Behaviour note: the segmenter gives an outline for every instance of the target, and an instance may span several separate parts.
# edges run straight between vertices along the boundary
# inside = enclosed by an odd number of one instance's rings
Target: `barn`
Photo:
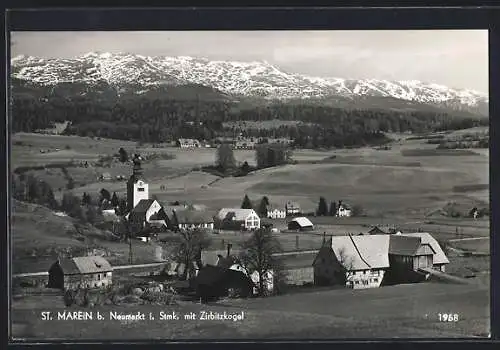
[[[314,229],[314,225],[312,223],[308,218],[304,217],[298,217],[291,220],[288,224],[288,229],[290,230],[307,231],[312,230]]]
[[[100,256],[89,256],[85,257],[79,257],[59,259],[49,268],[49,276],[48,287],[66,290],[72,290],[82,288],[98,288],[105,287],[112,284],[112,274],[113,268],[107,260]]]

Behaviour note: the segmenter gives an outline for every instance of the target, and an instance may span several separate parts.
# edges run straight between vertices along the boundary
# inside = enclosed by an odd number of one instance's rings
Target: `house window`
[[[378,278],[374,278],[373,281],[374,283],[378,283]]]
[[[365,269],[363,272],[364,276],[365,275],[367,271]]]
[[[142,187],[141,187],[137,189],[139,192],[143,192],[146,190]]]
[[[363,285],[368,285],[369,283],[369,281],[367,280],[363,280]]]

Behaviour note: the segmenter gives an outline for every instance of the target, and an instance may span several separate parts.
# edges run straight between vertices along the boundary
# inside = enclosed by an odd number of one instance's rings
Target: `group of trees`
[[[250,237],[241,244],[241,253],[235,257],[248,274],[249,275],[256,271],[258,275],[258,281],[256,286],[258,296],[264,296],[268,294],[266,286],[269,278],[273,279],[275,290],[275,294],[281,292],[284,281],[285,275],[282,262],[277,255],[283,251],[282,247],[279,241],[274,237],[269,229],[260,229],[253,232]],[[210,247],[212,241],[206,230],[200,229],[180,230],[178,240],[173,244],[172,257],[175,263],[182,264],[183,268],[180,279],[187,280],[195,276],[195,271],[197,266],[203,268],[203,262],[201,258],[201,252]]]
[[[249,137],[285,137],[295,140],[296,147],[343,147],[369,145],[387,142],[382,132],[402,132],[411,131],[415,133],[465,128],[488,124],[487,118],[482,119],[469,117],[457,118],[441,111],[387,110],[370,108],[356,109],[303,101],[250,104],[234,102],[224,98],[206,100],[195,98],[175,99],[170,93],[158,93],[149,96],[123,93],[120,97],[115,93],[107,99],[98,94],[55,93],[51,91],[42,92],[16,87],[13,89],[12,108],[12,127],[14,132],[24,131],[28,132],[49,127],[55,122],[71,121],[71,125],[67,128],[66,133],[84,136],[91,136],[151,142],[162,142],[179,138],[213,139],[220,136],[232,136],[241,133]],[[303,123],[281,125],[271,128],[223,128],[223,122],[242,121],[268,121],[270,120],[299,121]]]
[[[267,217],[268,212],[268,208],[270,204],[269,200],[267,196],[263,196],[259,202],[260,203],[256,206],[254,205],[248,196],[246,193],[242,202],[241,207],[243,209],[254,209],[259,216],[263,217]]]
[[[291,161],[292,153],[287,145],[278,143],[272,144],[261,144],[256,146],[255,154],[256,158],[257,166],[259,169],[277,166],[289,163]]]
[[[321,216],[337,216],[338,208],[342,205],[342,201],[340,199],[338,202],[334,201],[330,201],[330,206],[328,206],[327,201],[324,197],[320,197],[317,210],[316,211],[316,215]],[[359,205],[354,205],[351,209],[351,216],[361,216],[363,213],[363,208]]]
[[[18,200],[46,206],[52,209],[58,209],[59,205],[55,198],[52,188],[48,183],[31,175],[19,174],[21,175],[13,174],[11,176],[11,185],[12,197]]]

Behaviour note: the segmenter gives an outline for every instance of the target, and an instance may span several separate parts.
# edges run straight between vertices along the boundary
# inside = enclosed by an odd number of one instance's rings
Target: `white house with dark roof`
[[[267,211],[267,217],[270,219],[282,219],[286,218],[286,211],[285,209],[269,207]]]
[[[236,230],[242,229],[245,230],[252,230],[259,229],[261,225],[260,217],[258,215],[253,209],[227,208],[223,208],[216,214],[217,227],[221,229]]]
[[[214,229],[214,221],[213,216],[210,212],[203,210],[197,210],[193,208],[187,208],[183,210],[177,210],[173,211],[173,223],[176,229],[193,229],[197,228],[204,229]]]
[[[100,256],[88,256],[84,257],[79,257],[59,259],[49,268],[49,280],[48,284],[49,288],[55,288],[67,290],[72,290],[82,288],[100,288],[108,286],[112,284],[112,273],[113,269],[107,260]]]
[[[159,213],[162,208],[160,204],[156,200],[152,199],[142,199],[126,216],[127,220],[131,223],[143,227],[145,227],[147,223],[151,220],[152,221],[156,219],[154,215]]]
[[[181,138],[177,140],[177,146],[181,148],[196,148],[201,147],[201,144],[199,140],[193,139],[187,139]]]

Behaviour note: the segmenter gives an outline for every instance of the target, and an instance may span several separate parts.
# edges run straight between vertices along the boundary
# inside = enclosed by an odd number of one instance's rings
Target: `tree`
[[[109,202],[110,200],[111,202],[111,195],[109,191],[103,188],[100,192],[100,202],[103,202],[105,200]]]
[[[272,235],[271,230],[262,228],[255,231],[252,234],[248,239],[242,243],[242,251],[240,255],[240,260],[249,275],[256,271],[258,276],[258,283],[257,287],[258,295],[262,296],[266,295],[266,278],[270,272],[274,278],[273,285],[279,285],[283,277],[282,273],[282,263],[275,254],[279,253],[283,251],[279,241]]]
[[[245,195],[245,196],[242,203],[241,208],[244,209],[253,209],[252,203],[251,202],[248,196],[249,195]]]
[[[363,208],[359,205],[354,205],[352,208],[351,215],[355,217],[363,216],[364,212]]]
[[[82,198],[82,205],[90,205],[91,201],[90,195],[85,192],[84,191]]]
[[[119,199],[119,202],[117,210],[117,215],[122,216],[126,214],[127,212],[127,203],[125,199],[124,198],[120,198],[122,199]]]
[[[220,171],[226,172],[230,171],[236,168],[236,163],[233,150],[230,145],[226,144],[221,144],[217,150],[216,157],[216,166],[222,170]]]
[[[337,205],[335,201],[332,201],[330,204],[329,215],[332,216],[336,216],[337,210]]]
[[[182,280],[186,280],[193,276],[196,268],[195,263],[200,268],[202,267],[201,254],[202,250],[208,248],[211,244],[211,240],[206,231],[201,229],[196,229],[192,230],[180,230],[179,232],[178,241],[174,243],[173,253],[175,261],[184,265],[184,270],[181,276]]]
[[[119,158],[120,162],[124,163],[128,161],[129,157],[128,158],[128,154],[124,148],[120,148],[119,151]]]
[[[326,201],[327,200],[323,197],[320,197],[317,211],[317,215],[320,216],[326,216],[328,213],[328,207]]]
[[[84,215],[83,210],[81,206],[81,200],[73,194],[68,192],[64,192],[61,205],[61,209],[71,217],[75,218],[80,219],[84,218]]]
[[[269,202],[267,198],[268,197],[263,197],[260,202],[257,212],[257,214],[261,217],[267,217],[268,213],[268,208]]]
[[[111,202],[112,206],[116,208],[119,204],[119,200],[117,195],[116,192],[113,192],[112,199],[111,197]]]

